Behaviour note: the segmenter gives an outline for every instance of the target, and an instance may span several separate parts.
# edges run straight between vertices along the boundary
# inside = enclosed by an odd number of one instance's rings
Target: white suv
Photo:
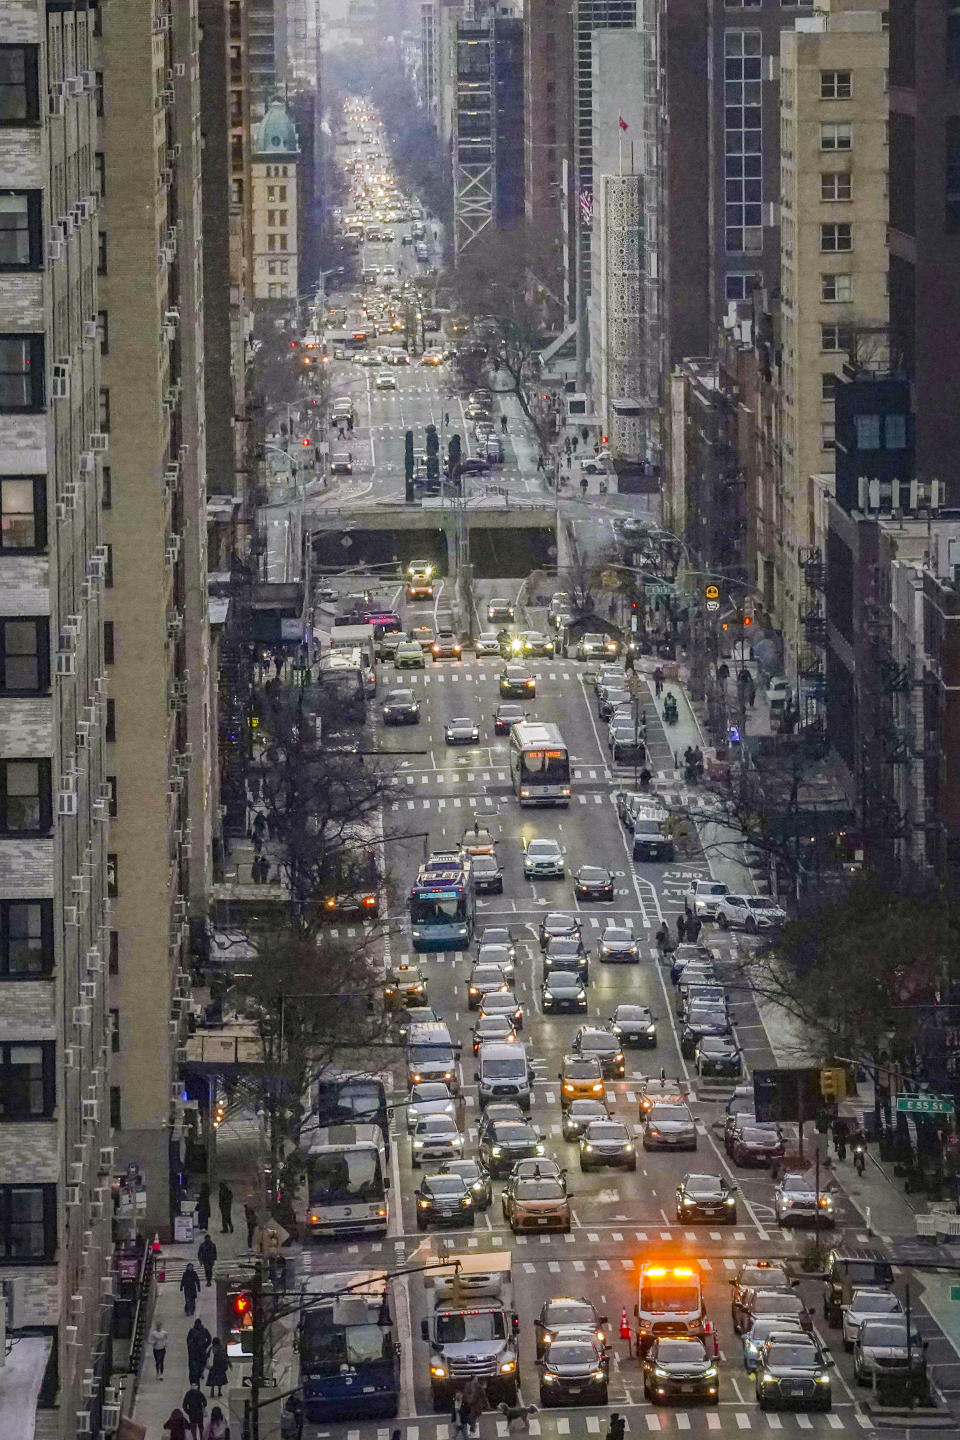
[[[716,919],[720,929],[739,928],[753,934],[778,928],[784,924],[787,918],[785,911],[768,898],[760,896],[726,894],[720,897],[716,906]]]
[[[694,915],[702,919],[716,919],[718,901],[729,893],[729,887],[721,882],[696,880],[691,882],[684,896],[685,912],[689,915]]]
[[[565,865],[562,851],[555,839],[535,838],[524,842],[523,869],[525,878],[563,878],[565,871]]]

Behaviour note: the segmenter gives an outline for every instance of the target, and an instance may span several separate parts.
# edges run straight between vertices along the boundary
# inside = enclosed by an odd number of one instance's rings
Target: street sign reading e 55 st
[[[896,1113],[947,1116],[954,1114],[954,1102],[951,1098],[925,1094],[902,1094],[896,1096]]]

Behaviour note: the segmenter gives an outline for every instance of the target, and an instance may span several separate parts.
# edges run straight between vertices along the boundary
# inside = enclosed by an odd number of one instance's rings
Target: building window
[[[115,930],[110,930],[108,938],[108,973],[111,975],[119,975],[119,932]]]
[[[821,252],[833,253],[848,252],[852,251],[852,226],[848,223],[827,223],[820,226]]]
[[[13,413],[41,410],[44,402],[44,348],[42,335],[1,334],[0,339],[0,412]]]
[[[98,250],[97,272],[98,276],[106,276],[107,272],[107,240],[106,233],[102,230],[98,232],[98,238],[97,242]]]
[[[825,302],[849,302],[852,298],[852,277],[848,274],[823,273],[821,277],[821,300]]]
[[[46,506],[46,477],[0,478],[0,552],[36,551],[45,549],[47,541]]]
[[[288,222],[288,213],[285,209],[278,212],[278,225],[282,227],[286,226]]]
[[[0,759],[0,833],[9,835],[26,834],[40,834],[49,831],[52,825],[50,760],[45,759]]]
[[[56,1185],[0,1185],[0,1262],[49,1261],[55,1257],[57,1232]]]
[[[111,1052],[115,1054],[119,1053],[120,1049],[120,1013],[118,1008],[111,1008],[109,1013],[110,1015],[110,1030]]]
[[[106,589],[112,589],[114,585],[113,556],[112,545],[109,543],[103,546],[105,553],[104,576],[104,584]]]
[[[95,97],[96,115],[102,118],[104,115],[104,74],[102,70],[95,71]]]
[[[105,740],[108,742],[114,742],[116,738],[116,708],[114,699],[108,698],[106,704],[105,731]]]
[[[0,694],[43,694],[49,689],[50,679],[49,644],[49,620],[45,617],[0,617]]]
[[[844,70],[826,70],[820,72],[820,98],[824,100],[842,100],[851,98],[852,92],[852,72]]]
[[[38,51],[36,45],[0,44],[0,126],[14,126],[38,122],[40,118],[38,66]]]
[[[115,659],[115,639],[114,622],[110,621],[106,621],[103,625],[103,642],[104,660],[106,664],[113,664]]]
[[[267,247],[268,251],[274,251],[276,248],[276,238],[275,234],[271,233],[267,237]]]
[[[101,386],[99,391],[98,404],[98,428],[101,433],[110,433],[110,395],[109,388]]]
[[[287,186],[278,186],[278,193],[277,197],[279,202],[286,202],[287,196]]]
[[[121,1091],[119,1086],[111,1086],[109,1093],[110,1115],[110,1124],[112,1129],[118,1131],[122,1129],[121,1118]]]
[[[730,301],[743,301],[748,300],[756,285],[758,278],[756,274],[739,272],[727,274],[724,281],[725,291],[725,300]]]
[[[107,510],[112,509],[112,472],[110,466],[102,466],[102,509]]]
[[[108,898],[117,898],[119,893],[118,880],[118,862],[116,853],[108,853],[106,871],[107,892]]]
[[[852,178],[849,173],[841,172],[827,172],[821,174],[821,200],[827,202],[849,202],[852,198]]]
[[[851,344],[851,333],[848,326],[836,324],[822,324],[821,329],[821,350],[825,352],[848,352]]]
[[[823,122],[820,127],[820,148],[825,151],[849,151],[852,147],[852,125],[848,122]]]
[[[0,270],[40,268],[43,258],[42,233],[42,198],[40,190],[1,190],[0,195]]]
[[[828,422],[821,425],[821,449],[827,451],[831,451],[835,449],[835,427],[832,422]]]
[[[857,450],[879,450],[881,441],[881,418],[879,414],[857,414],[853,416]]]
[[[97,328],[100,346],[101,355],[105,355],[109,354],[109,323],[108,312],[104,309],[97,311]]]
[[[907,440],[907,418],[905,414],[893,413],[885,416],[885,448],[889,450],[901,450],[906,448]]]
[[[725,249],[729,253],[757,253],[762,250],[763,198],[762,173],[762,38],[760,30],[728,30],[724,34]]]
[[[955,84],[960,80],[960,9],[948,0],[945,30],[945,75],[947,80]]]
[[[276,224],[276,210],[268,210],[267,215],[267,226],[273,228]]]
[[[114,775],[107,775],[106,782],[109,792],[108,810],[110,818],[117,818],[117,777]]]
[[[287,235],[284,233],[280,233],[277,238],[278,240],[278,248],[282,251],[287,250]]]
[[[277,272],[277,263],[272,261],[267,263],[268,276],[275,276]]]
[[[0,901],[0,978],[7,979],[29,978],[52,973],[54,959],[53,926],[53,900],[14,900]]]
[[[835,372],[826,372],[821,375],[821,398],[824,403],[833,403],[836,395],[837,376]]]
[[[55,1046],[53,1042],[15,1043],[0,1044],[0,1120],[40,1118],[51,1116],[54,1112],[56,1100],[55,1067]]]

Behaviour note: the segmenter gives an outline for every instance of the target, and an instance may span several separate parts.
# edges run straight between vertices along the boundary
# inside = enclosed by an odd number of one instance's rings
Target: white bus
[[[554,725],[532,721],[521,721],[512,727],[510,745],[510,765],[513,787],[521,805],[550,804],[567,805],[571,795],[571,776],[568,750],[558,727]]]
[[[387,1160],[382,1132],[376,1124],[345,1124],[318,1128],[308,1120],[300,1134],[300,1150],[305,1173],[305,1184],[297,1207],[301,1236],[344,1238],[360,1232],[386,1233],[389,1219]]]

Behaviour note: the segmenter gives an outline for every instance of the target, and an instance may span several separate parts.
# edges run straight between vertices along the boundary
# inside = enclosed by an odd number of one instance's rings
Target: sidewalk
[[[218,1333],[216,1277],[234,1272],[248,1256],[243,1206],[262,1182],[264,1154],[261,1123],[253,1112],[241,1107],[227,1115],[217,1133],[211,1188],[213,1204],[209,1232],[218,1250],[213,1286],[201,1288],[194,1317],[186,1317],[179,1285],[186,1263],[191,1260],[202,1280],[204,1274],[196,1256],[202,1233],[189,1244],[170,1243],[164,1246],[165,1280],[157,1285],[151,1325],[159,1319],[170,1334],[163,1377],[157,1379],[151,1346],[145,1343],[143,1364],[133,1414],[134,1420],[145,1428],[146,1440],[168,1440],[162,1429],[172,1410],[180,1406],[189,1385],[185,1334],[198,1316],[214,1338]],[[235,1361],[221,1400],[211,1399],[205,1377],[201,1385],[208,1399],[207,1418],[213,1405],[219,1404],[227,1417],[228,1399],[235,1409],[235,1392],[241,1391],[242,1367]],[[221,1235],[220,1213],[216,1203],[218,1185],[224,1179],[233,1191],[233,1234]],[[243,1396],[231,1423],[232,1433],[239,1440]],[[254,1201],[262,1218],[266,1207]],[[199,1188],[200,1178],[195,1176],[194,1196]]]

